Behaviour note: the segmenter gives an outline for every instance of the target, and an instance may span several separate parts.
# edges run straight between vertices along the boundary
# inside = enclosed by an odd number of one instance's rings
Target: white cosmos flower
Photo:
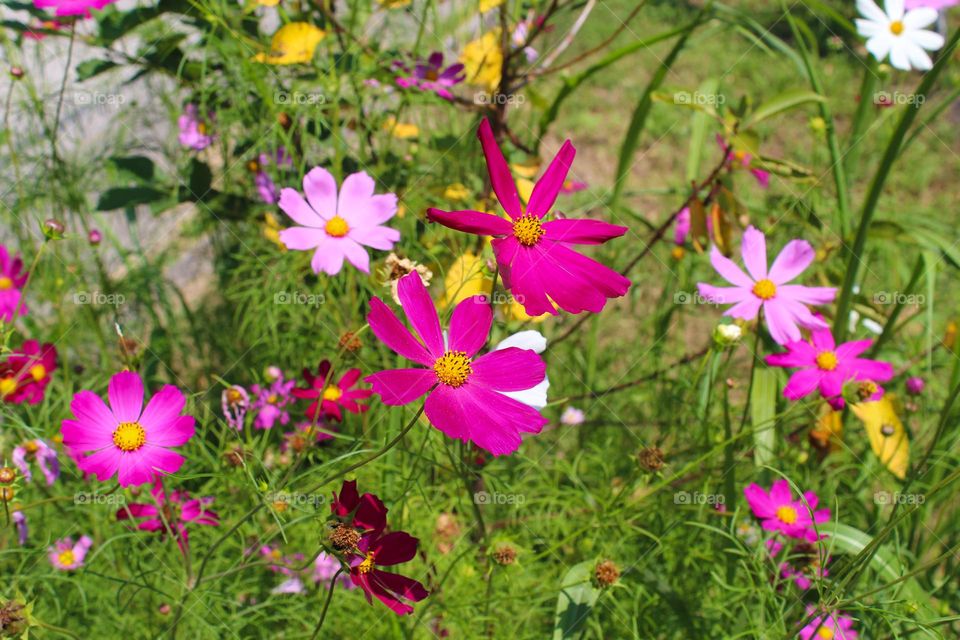
[[[494,351],[512,347],[531,350],[538,354],[542,353],[546,349],[547,340],[541,333],[535,330],[525,330],[513,334],[496,345]],[[498,392],[539,410],[547,406],[547,392],[549,385],[549,379],[545,376],[542,382],[529,389],[511,392]]]
[[[923,29],[937,21],[938,14],[936,10],[927,7],[904,11],[904,0],[885,0],[885,10],[881,8],[871,0],[857,0],[857,9],[864,18],[856,20],[858,32],[867,39],[866,48],[880,62],[889,56],[890,64],[897,69],[908,71],[912,69],[927,70],[932,68],[932,62],[925,50],[933,51],[941,48],[944,44],[944,38],[939,33]]]

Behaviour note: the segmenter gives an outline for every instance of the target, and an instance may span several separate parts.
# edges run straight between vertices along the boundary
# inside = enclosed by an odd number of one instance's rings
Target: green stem
[[[311,636],[311,640],[315,640],[318,636],[325,620],[336,584],[337,579],[344,569],[340,567],[331,579],[330,584],[321,613],[320,617],[312,635]]]

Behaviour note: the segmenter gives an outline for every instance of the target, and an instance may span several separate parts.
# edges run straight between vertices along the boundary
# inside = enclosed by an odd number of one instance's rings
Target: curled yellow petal
[[[277,65],[299,64],[311,62],[317,46],[326,35],[325,31],[311,24],[302,22],[293,22],[283,26],[273,35],[269,54],[261,53],[254,57],[254,61]]]
[[[464,67],[466,82],[484,89],[492,94],[500,84],[503,60],[503,56],[500,46],[500,30],[497,28],[470,42],[464,47],[460,60]]]
[[[872,449],[884,465],[898,478],[904,479],[909,465],[909,441],[905,427],[898,416],[889,393],[877,401],[854,404],[851,408],[855,415],[864,423]]]
[[[452,306],[472,296],[479,295],[490,295],[492,290],[492,278],[486,274],[482,259],[471,252],[466,252],[454,260],[449,267],[444,277],[445,293],[442,304],[446,306]]]

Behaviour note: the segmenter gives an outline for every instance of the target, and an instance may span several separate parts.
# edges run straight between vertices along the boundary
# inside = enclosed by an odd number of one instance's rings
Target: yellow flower
[[[469,189],[461,183],[452,183],[445,188],[443,195],[444,198],[454,201],[461,201],[466,199],[470,194]]]
[[[810,432],[810,438],[818,448],[833,451],[838,450],[842,435],[843,426],[841,416],[841,412],[835,411],[828,403],[824,402],[820,407],[819,414],[816,425]]]
[[[547,313],[537,316],[531,316],[527,314],[523,306],[511,297],[510,302],[500,306],[506,320],[516,320],[514,321],[540,323],[552,315]]]
[[[466,82],[482,88],[491,93],[500,85],[503,57],[500,47],[500,29],[496,28],[465,45],[460,60],[464,65]]]
[[[279,5],[279,0],[256,0],[257,4],[262,6],[273,7]]]
[[[479,5],[479,9],[480,13],[484,13],[503,4],[505,0],[480,0]]]
[[[524,204],[528,204],[535,184],[531,180],[524,178],[516,179],[517,190],[518,188],[518,194]]]
[[[325,36],[326,32],[316,26],[302,22],[293,22],[283,26],[273,35],[269,54],[261,53],[254,57],[254,61],[277,65],[308,63],[312,61],[316,47]]]
[[[286,247],[280,239],[278,231],[282,229],[276,217],[273,213],[268,212],[265,216],[265,221],[262,233],[264,237],[278,246],[282,252],[287,251]]]
[[[474,295],[490,295],[492,290],[492,278],[485,274],[483,262],[479,257],[470,252],[466,252],[454,260],[447,270],[444,280],[445,294],[441,303],[445,306],[452,306]]]
[[[878,401],[854,404],[851,408],[854,414],[864,423],[873,451],[887,468],[899,479],[905,479],[909,461],[909,440],[904,427],[896,412],[889,393]]]
[[[419,129],[417,125],[410,123],[401,123],[397,121],[395,117],[391,116],[384,122],[383,129],[389,132],[393,137],[404,140],[419,137]]]
[[[527,164],[515,163],[510,165],[513,172],[514,173],[522,178],[531,179],[535,177],[539,171],[540,167],[540,162],[535,159]]]
[[[385,8],[389,9],[393,9],[402,8],[410,5],[413,0],[377,0],[380,5]]]

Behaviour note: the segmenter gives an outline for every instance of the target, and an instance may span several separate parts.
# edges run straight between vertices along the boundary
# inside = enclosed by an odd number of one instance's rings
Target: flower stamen
[[[775,285],[770,279],[762,279],[757,281],[752,289],[753,294],[762,300],[768,300],[774,298],[777,290]]]
[[[343,237],[349,232],[350,228],[345,219],[337,215],[336,215],[326,222],[325,230],[328,235],[334,237]]]
[[[338,386],[334,385],[329,385],[323,390],[322,396],[323,400],[332,401],[337,401],[343,394],[342,390]]]
[[[838,364],[838,359],[834,351],[823,351],[816,356],[815,361],[818,368],[824,371],[831,371],[835,370]]]
[[[777,508],[776,513],[776,517],[782,522],[786,524],[791,525],[797,521],[798,517],[797,511],[791,506],[785,506],[787,505]]]
[[[454,351],[446,353],[435,361],[433,367],[439,381],[448,386],[456,388],[464,384],[472,373],[472,369],[470,361],[465,352],[461,351]]]
[[[137,422],[121,422],[113,433],[113,443],[121,450],[126,452],[139,450],[145,444],[146,436],[144,428]]]
[[[904,25],[902,21],[897,20],[890,23],[890,32],[895,35],[900,35],[904,30]]]
[[[0,290],[8,290],[13,287],[13,283],[12,279],[6,276],[0,276]]]
[[[365,558],[357,567],[358,573],[364,574],[368,573],[373,570],[375,565],[374,563],[375,553],[372,551],[368,551]]]
[[[525,246],[532,246],[538,243],[541,238],[545,233],[540,219],[533,215],[528,213],[523,215],[513,223],[513,233],[518,242]]]

